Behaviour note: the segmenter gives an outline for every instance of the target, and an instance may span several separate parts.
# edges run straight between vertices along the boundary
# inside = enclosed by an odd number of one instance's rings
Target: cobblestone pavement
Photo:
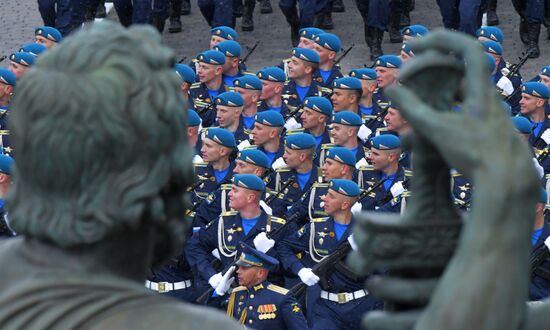
[[[251,46],[258,40],[262,41],[248,62],[249,69],[255,71],[264,66],[276,64],[283,58],[288,57],[291,47],[289,35],[290,30],[279,8],[276,0],[272,0],[273,14],[260,14],[258,4],[255,13],[255,30],[251,32],[240,32],[240,19],[237,20],[237,28],[242,46]],[[36,0],[1,0],[0,9],[3,17],[0,21],[0,55],[6,55],[32,39],[34,28],[42,24]],[[335,28],[332,32],[340,36],[343,49],[355,44],[354,48],[341,63],[345,72],[353,68],[362,66],[368,62],[369,51],[364,41],[362,21],[353,0],[344,0],[346,13],[333,13]],[[209,46],[209,29],[198,8],[195,0],[192,0],[192,8],[191,15],[181,17],[184,31],[176,34],[164,33],[163,38],[166,44],[174,48],[179,58],[185,56],[190,59]],[[519,18],[514,11],[510,2],[500,0],[498,12],[500,19],[500,27],[505,33],[504,47],[506,59],[514,63],[525,48],[519,39],[518,30]],[[411,19],[413,23],[423,24],[432,29],[442,25],[439,10],[434,0],[416,0],[416,10],[411,13]],[[522,71],[525,78],[532,78],[542,66],[550,64],[550,42],[547,38],[547,30],[543,28],[541,34],[541,57],[527,62]],[[389,43],[389,38],[386,32],[383,48],[386,53],[397,53],[400,45]],[[109,19],[117,19],[113,9],[109,15]]]

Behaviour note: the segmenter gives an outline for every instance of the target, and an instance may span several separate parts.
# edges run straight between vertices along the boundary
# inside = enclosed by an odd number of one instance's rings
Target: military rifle
[[[521,56],[519,57],[519,61],[517,64],[513,64],[512,63],[511,68],[505,76],[509,79],[511,78],[518,73],[521,68],[526,62],[528,60],[532,50],[528,50],[527,52],[523,52]]]
[[[296,182],[296,178],[293,176],[292,176],[285,182],[279,191],[273,192],[271,194],[266,200],[265,202],[268,206],[269,205],[283,192],[292,184]]]
[[[289,112],[284,118],[285,123],[288,119],[289,119],[293,117],[296,118],[295,116],[304,108],[304,105],[301,105],[297,107],[293,110]]]
[[[373,118],[367,121],[364,125],[370,129],[370,127],[369,126],[375,123],[386,115],[389,109],[389,107],[388,105],[385,109],[377,114],[376,117]]]
[[[252,46],[254,47],[248,48],[248,52],[243,59],[239,60],[240,64],[245,64],[248,59],[253,52],[255,51],[258,46],[260,42],[259,40]]]
[[[518,63],[511,66],[511,70],[504,76],[509,79],[511,78],[518,73],[520,69],[526,62],[528,60],[532,50],[527,51],[529,52],[524,52],[520,58]],[[509,101],[518,93],[521,91],[521,85],[510,94],[504,100],[508,102]]]
[[[335,251],[323,259],[314,266],[312,268],[312,272],[321,277],[330,271],[334,270],[334,265],[344,257],[351,251],[351,247],[350,242],[346,240],[337,247]],[[363,190],[359,196],[357,202],[360,203],[373,191],[382,185],[389,178],[387,177],[374,184],[369,190]],[[298,283],[289,290],[296,296],[300,295],[308,286],[304,283]]]
[[[177,63],[179,64],[183,63],[187,60],[187,56],[183,56]]]
[[[0,62],[2,62],[8,57],[6,55],[2,55],[1,57],[0,55]]]
[[[534,273],[535,273],[538,267],[547,259],[550,254],[550,251],[548,247],[543,242],[543,244],[534,250],[532,252],[530,256],[530,271],[532,277]]]
[[[340,57],[335,61],[333,65],[338,65],[347,55],[354,47],[355,45],[353,42],[352,44],[348,49],[344,50],[344,51]]]
[[[289,227],[291,223],[296,222],[297,216],[292,215],[283,225],[269,232],[265,232],[268,239],[272,239]],[[196,299],[196,303],[201,305],[205,304],[208,298],[213,294],[214,288],[210,287],[204,292]],[[221,274],[225,274],[231,267],[236,266],[238,259],[237,258],[221,271]]]

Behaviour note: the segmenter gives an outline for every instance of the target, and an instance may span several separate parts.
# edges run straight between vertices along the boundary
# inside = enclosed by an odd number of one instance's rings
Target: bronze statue
[[[237,329],[237,325],[220,313],[182,304],[154,294],[143,286],[147,269],[160,263],[180,251],[184,239],[186,226],[182,217],[185,212],[184,190],[192,181],[191,152],[185,136],[185,105],[178,90],[179,84],[173,68],[173,52],[160,44],[160,37],[152,28],[140,27],[125,29],[113,23],[101,23],[70,38],[41,58],[33,69],[19,83],[10,120],[16,160],[13,186],[8,197],[10,224],[20,236],[0,243],[0,329],[9,329]]]
[[[387,90],[387,94],[414,128],[410,141],[413,149],[413,197],[403,217],[365,214],[354,233],[361,251],[352,257],[352,264],[364,271],[375,268],[384,268],[390,271],[390,277],[373,279],[367,286],[370,292],[390,302],[389,311],[369,313],[363,321],[367,329],[547,329],[550,323],[550,303],[536,305],[528,311],[526,301],[528,296],[530,239],[533,223],[538,181],[526,143],[517,137],[495,91],[488,78],[487,61],[480,45],[470,37],[456,33],[438,31],[410,43],[417,56],[404,67],[399,76],[402,86]],[[456,169],[475,183],[471,212],[462,219],[452,205],[449,189],[449,166]],[[450,109],[457,99],[463,104],[459,113]]]

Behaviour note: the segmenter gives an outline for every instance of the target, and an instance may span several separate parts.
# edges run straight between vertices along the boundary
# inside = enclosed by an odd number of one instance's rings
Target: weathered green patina
[[[186,226],[182,218],[186,208],[184,190],[192,182],[191,150],[186,141],[184,104],[179,91],[179,83],[173,68],[173,52],[161,45],[158,33],[147,27],[125,29],[114,23],[101,23],[70,37],[39,60],[36,66],[19,83],[10,120],[16,160],[14,183],[8,198],[10,223],[20,236],[0,243],[0,329],[235,329],[239,327],[220,313],[183,304],[154,294],[143,286],[147,270],[179,252],[184,240]]]
[[[417,56],[400,73],[401,86],[387,91],[387,95],[415,130],[409,140],[413,149],[413,197],[402,217],[365,214],[354,232],[361,251],[352,256],[352,264],[364,271],[382,267],[390,271],[390,277],[373,279],[368,285],[370,292],[389,301],[390,311],[369,313],[365,319],[366,329],[535,329],[533,325],[549,324],[549,316],[541,316],[547,305],[528,312],[526,302],[528,295],[530,239],[538,190],[538,182],[527,144],[518,138],[495,90],[488,78],[487,61],[480,44],[470,37],[456,33],[438,31],[410,44]],[[471,212],[462,221],[453,207],[449,190],[449,167],[454,168],[473,181],[475,188]],[[458,100],[463,104],[461,112],[451,111],[453,103]]]

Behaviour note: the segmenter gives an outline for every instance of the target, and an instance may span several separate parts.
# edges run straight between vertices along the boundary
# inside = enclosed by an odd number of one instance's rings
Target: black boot
[[[392,11],[390,14],[390,24],[389,28],[390,42],[393,43],[401,43],[403,40],[403,36],[402,38],[400,27],[401,15],[400,13],[396,13]]]
[[[499,25],[499,20],[498,16],[496,12],[497,6],[497,0],[488,0],[487,5],[487,24],[488,26],[492,26]]]
[[[182,24],[180,18],[182,4],[182,0],[170,0],[170,12],[169,23],[168,32],[171,33],[178,33],[182,31]]]
[[[345,12],[345,7],[343,1],[344,0],[333,0],[332,8],[332,12]]]
[[[105,2],[104,1],[100,1],[98,5],[95,17],[98,18],[105,18],[107,15],[105,6]]]
[[[332,18],[332,13],[330,12],[324,14],[324,20],[323,18],[321,29],[326,30],[333,30],[334,28],[334,24]]]
[[[299,33],[299,23],[297,22],[295,23],[290,23],[291,33],[291,42],[293,47],[296,47],[299,43],[299,38],[300,40]]]
[[[525,19],[521,17],[520,20],[519,30],[520,36],[521,41],[525,44],[528,44],[529,40],[528,33],[528,24],[526,20]]]
[[[316,14],[314,18],[314,22],[313,25],[314,27],[322,29],[323,24],[325,16],[324,13],[318,13],[320,14]]]
[[[189,15],[191,10],[191,7],[190,0],[183,0],[181,8],[181,15]]]
[[[383,31],[373,27],[367,26],[365,23],[364,28],[365,36],[365,40],[367,44],[370,49],[370,59],[373,61],[380,56],[384,54],[383,53],[381,46],[382,39],[383,35]]]
[[[540,23],[528,23],[528,33],[529,41],[527,45],[527,51],[529,55],[527,56],[530,58],[537,58],[540,56],[540,52],[538,44],[539,40],[541,25]]]
[[[157,16],[151,16],[151,25],[155,27],[159,32],[161,34],[163,33],[165,25],[165,19]]]
[[[243,4],[242,0],[234,0],[233,3],[233,16],[237,18],[238,18],[242,17],[243,13]]]
[[[241,30],[244,31],[254,31],[253,14],[255,6],[255,0],[246,0],[244,1],[243,10],[243,14],[241,24]]]
[[[263,14],[269,14],[273,12],[270,0],[260,0],[260,13]]]

